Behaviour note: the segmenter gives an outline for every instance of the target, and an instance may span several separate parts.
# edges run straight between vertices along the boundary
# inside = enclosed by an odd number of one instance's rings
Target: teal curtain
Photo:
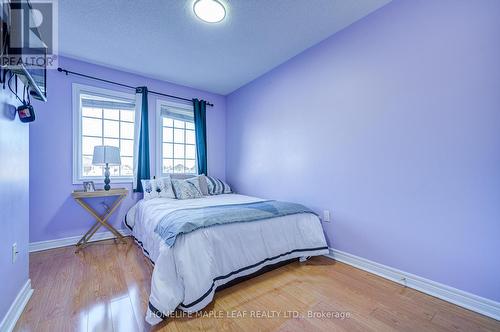
[[[150,179],[150,166],[149,143],[148,114],[148,91],[147,87],[138,87],[136,90],[136,112],[135,143],[135,160],[134,167],[136,168],[134,171],[134,192],[143,192],[141,180],[146,179]]]
[[[196,138],[197,160],[198,174],[203,174],[207,175],[207,150],[206,127],[206,101],[203,100],[193,99],[194,114],[195,130]]]

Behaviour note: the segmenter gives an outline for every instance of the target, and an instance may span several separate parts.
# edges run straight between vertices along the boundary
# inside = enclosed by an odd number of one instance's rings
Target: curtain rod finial
[[[67,75],[69,75],[69,72],[68,71],[63,69],[60,67],[57,68],[58,72],[63,72]]]

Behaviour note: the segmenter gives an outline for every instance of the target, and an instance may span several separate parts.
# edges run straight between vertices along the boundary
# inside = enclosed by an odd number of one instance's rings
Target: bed
[[[218,210],[239,206],[265,205],[272,201],[236,194],[223,194],[194,199],[181,200],[168,198],[157,198],[140,201],[130,209],[126,216],[126,224],[131,230],[135,241],[154,265],[148,309],[146,320],[151,325],[157,324],[168,317],[177,308],[189,313],[201,310],[211,302],[217,289],[239,278],[251,275],[268,266],[292,259],[327,254],[328,249],[319,219],[315,214],[306,212],[280,216],[247,222],[235,222],[199,228],[189,232],[180,232],[172,241],[172,237],[160,236],[158,229],[166,217],[175,213],[205,211],[212,208]]]

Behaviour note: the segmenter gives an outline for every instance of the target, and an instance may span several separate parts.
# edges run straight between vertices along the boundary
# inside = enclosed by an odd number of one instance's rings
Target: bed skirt
[[[181,303],[178,308],[187,313],[193,313],[201,310],[207,306],[212,301],[216,291],[232,286],[238,283],[285,265],[296,259],[303,257],[323,255],[328,253],[328,247],[323,247],[296,249],[280,255],[268,258],[262,261],[240,269],[214,279],[212,285],[209,290],[198,299],[190,303]],[[149,302],[147,316],[147,322],[153,325],[157,324],[168,317],[168,313],[164,313],[157,309],[153,303]]]

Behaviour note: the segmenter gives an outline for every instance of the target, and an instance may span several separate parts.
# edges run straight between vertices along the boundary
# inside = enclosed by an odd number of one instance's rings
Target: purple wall
[[[72,82],[130,92],[111,85],[73,76],[67,76],[51,69],[48,73],[48,103],[34,103],[38,119],[31,125],[30,130],[30,242],[35,242],[56,239],[84,234],[90,227],[93,221],[89,214],[73,200],[70,194],[75,189],[81,189],[81,185],[72,185]],[[225,98],[222,96],[107,68],[67,58],[59,58],[59,65],[66,69],[138,86],[146,85],[151,90],[192,98],[203,98],[215,104],[214,108],[208,108],[207,113],[208,148],[208,166],[210,174],[221,178],[225,178]],[[155,137],[156,96],[150,95],[149,103],[150,115],[151,174],[155,174]],[[119,228],[125,228],[121,224],[127,211],[141,195],[131,193],[112,219],[112,223]],[[116,184],[114,186],[131,188],[131,184]],[[95,204],[100,207],[101,200],[94,200]]]
[[[29,216],[28,212],[29,202],[29,125],[21,123],[17,117],[15,108],[19,104],[8,90],[0,90],[0,214],[0,322],[2,321],[17,295],[28,279],[28,248]],[[12,263],[12,246],[16,242],[19,253],[16,263]]]
[[[496,0],[469,1],[442,0],[438,1],[395,1],[308,50],[228,96],[226,126],[226,179],[240,192],[265,197],[302,202],[318,211],[331,210],[333,221],[322,225],[332,247],[494,300],[500,301],[500,152],[500,19],[500,2]]]

